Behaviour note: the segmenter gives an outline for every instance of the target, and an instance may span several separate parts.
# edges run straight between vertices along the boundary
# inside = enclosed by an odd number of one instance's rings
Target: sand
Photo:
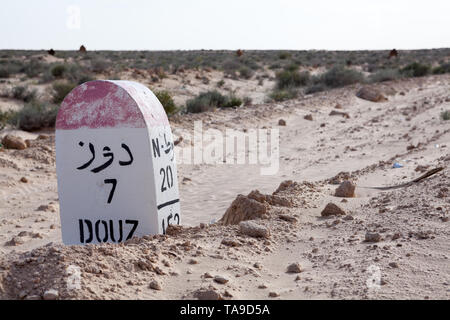
[[[282,103],[264,103],[238,109],[218,111],[172,118],[171,123],[176,138],[193,130],[193,121],[202,120],[204,128],[240,130],[265,127],[280,129],[280,169],[276,175],[262,176],[257,165],[179,165],[179,174],[183,227],[165,236],[149,236],[119,245],[62,246],[61,241],[54,155],[54,134],[50,133],[48,139],[33,141],[31,147],[23,151],[5,150],[0,152],[0,299],[42,299],[49,289],[57,290],[59,299],[174,299],[197,298],[252,299],[450,299],[449,237],[448,218],[450,206],[449,181],[450,147],[450,124],[440,118],[440,113],[450,108],[450,76],[444,75],[390,82],[376,85],[389,101],[376,103],[356,98],[358,85],[316,94]],[[272,194],[285,179],[295,181],[277,195],[293,205],[283,206],[263,203],[268,213],[252,221],[270,232],[268,237],[254,237],[247,234],[237,225],[224,226],[210,223],[220,219],[239,193],[245,195],[256,189],[265,194]],[[383,186],[403,183],[421,175],[419,166],[446,167],[443,171],[414,186],[386,191],[358,188],[362,186]],[[334,197],[337,186],[328,182],[344,171],[357,186],[355,198]],[[321,212],[329,201],[345,210],[346,216],[321,217]],[[301,273],[286,272],[293,262],[301,265]],[[349,118],[329,115],[332,110],[348,113]],[[377,242],[365,242],[367,233],[372,234]],[[403,164],[404,168],[392,169],[394,161]],[[280,118],[286,121],[286,126],[278,126]],[[312,122],[303,118],[312,114]],[[339,103],[343,109],[334,108]]]

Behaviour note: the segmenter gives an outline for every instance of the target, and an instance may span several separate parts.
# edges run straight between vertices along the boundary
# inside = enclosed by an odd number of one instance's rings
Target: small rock
[[[220,284],[225,284],[230,281],[229,280],[229,279],[223,276],[215,276],[214,279],[214,281]]]
[[[56,212],[56,208],[53,205],[49,204],[50,205],[42,205],[37,208],[37,211],[45,211]]]
[[[37,295],[28,295],[30,296],[26,296],[25,299],[26,300],[41,300],[41,296]]]
[[[350,215],[347,215],[342,219],[348,221],[354,220],[354,217]]]
[[[278,216],[282,220],[292,223],[296,223],[297,221],[297,219],[296,218],[286,214],[282,214]]]
[[[27,139],[24,141],[27,148],[29,148],[33,146],[33,141],[28,139]]]
[[[382,95],[379,91],[374,88],[368,87],[362,87],[356,94],[356,96],[362,99],[374,102],[380,102],[387,101],[387,98]]]
[[[45,134],[39,134],[37,138],[37,140],[44,140],[49,139],[49,136]]]
[[[195,297],[199,300],[221,300],[222,298],[220,294],[214,290],[212,289],[200,289],[195,292],[194,293],[194,297]]]
[[[365,242],[379,242],[381,239],[381,235],[378,233],[376,233],[366,232],[365,237]]]
[[[198,264],[198,261],[194,259],[190,259],[188,262],[188,264],[195,265],[193,264]]]
[[[398,264],[396,262],[392,262],[388,264],[390,265],[389,266],[393,268],[399,268]]]
[[[271,298],[275,297],[279,297],[281,295],[277,292],[273,292],[273,291],[269,293],[269,297],[273,297]]]
[[[232,292],[228,290],[225,290],[224,295],[223,293],[224,297],[232,298],[233,296]]]
[[[58,291],[53,289],[48,289],[50,290],[45,291],[43,297],[44,300],[54,300],[58,299],[59,295]]]
[[[347,180],[345,181],[343,181],[336,190],[335,192],[335,196],[340,197],[345,197],[343,198],[350,197],[354,197],[355,195],[355,190],[356,186],[351,182]]]
[[[287,273],[298,273],[302,272],[302,271],[301,267],[299,263],[294,263],[290,264],[287,268]]]
[[[305,115],[304,118],[304,119],[309,121],[313,121],[313,118],[311,114],[307,114],[309,115]]]
[[[341,116],[348,119],[350,118],[350,115],[349,114],[345,112],[341,112],[333,110],[332,110],[329,115],[330,116]]]
[[[182,142],[183,141],[183,137],[181,135],[179,138],[174,141],[174,145],[176,146]]]
[[[230,238],[224,238],[221,243],[221,244],[232,247],[236,247],[241,245],[236,239]]]
[[[24,244],[24,240],[19,236],[16,236],[14,237],[10,240],[5,243],[6,246],[16,246]]]
[[[326,216],[339,215],[346,215],[345,211],[344,211],[336,205],[332,203],[328,203],[321,213],[321,216],[326,217]]]
[[[286,121],[284,119],[280,119],[278,123],[279,126],[286,126]]]
[[[23,290],[19,293],[18,297],[19,299],[23,299],[27,296],[27,292],[24,290]]]
[[[204,273],[203,277],[206,279],[210,278],[214,278],[213,277],[209,272],[205,272],[207,273]]]
[[[22,177],[20,180],[20,182],[24,183],[28,183],[28,179],[26,177]]]
[[[270,230],[267,228],[256,223],[252,221],[243,221],[239,223],[240,232],[244,234],[252,237],[256,237],[269,238],[270,236]]]
[[[396,240],[402,237],[401,233],[397,233],[399,232],[395,233],[392,235],[392,240]]]
[[[154,290],[158,290],[158,291],[162,290],[162,288],[159,282],[155,280],[154,280],[150,282],[149,287],[150,288]]]
[[[267,285],[265,284],[261,284],[257,287],[260,289],[266,289],[267,287]]]
[[[4,136],[1,142],[3,146],[7,149],[10,149],[23,150],[27,148],[27,146],[25,142],[22,138],[11,135],[8,135]]]

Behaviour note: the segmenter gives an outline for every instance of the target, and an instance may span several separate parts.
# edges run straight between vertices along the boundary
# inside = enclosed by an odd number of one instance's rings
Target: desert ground
[[[0,148],[0,298],[7,299],[450,299],[450,232],[448,219],[450,211],[450,122],[442,118],[442,113],[450,109],[450,74],[440,74],[363,84],[358,83],[303,95],[283,101],[267,101],[267,93],[275,84],[275,72],[265,69],[269,77],[262,85],[257,79],[225,78],[224,88],[241,96],[251,96],[252,104],[236,108],[224,108],[198,113],[175,114],[169,118],[178,150],[192,143],[186,136],[193,133],[194,121],[202,121],[203,129],[233,130],[243,131],[261,128],[279,129],[279,171],[273,175],[260,175],[260,165],[238,164],[178,164],[178,174],[183,225],[171,227],[166,234],[134,238],[124,243],[80,246],[62,245],[55,164],[54,131],[50,128],[30,132],[7,126],[0,132],[0,136],[13,135],[29,141],[25,150]],[[170,90],[177,104],[181,104],[224,77],[220,70],[184,71],[183,79],[169,76],[152,85],[152,89]],[[377,102],[361,99],[355,95],[364,85],[376,90],[387,98]],[[400,185],[438,167],[444,168],[434,175],[405,187],[386,190],[366,188]],[[356,186],[355,195],[335,196],[336,190],[344,180]],[[19,101],[3,97],[0,106],[2,110],[22,108]],[[146,82],[140,76],[123,71],[120,78]],[[15,77],[0,88],[6,89],[25,80]],[[48,94],[48,86],[32,83],[44,95]],[[329,213],[324,209],[330,202],[339,207]]]

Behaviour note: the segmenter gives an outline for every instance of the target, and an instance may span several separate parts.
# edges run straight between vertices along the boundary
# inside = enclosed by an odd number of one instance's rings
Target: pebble
[[[345,181],[343,181],[336,190],[335,192],[335,196],[339,197],[343,197],[345,198],[350,197],[354,197],[355,196],[354,192],[355,192],[356,185],[351,182],[347,180]]]
[[[278,297],[281,295],[277,292],[270,292],[269,295],[269,297]]]
[[[365,237],[365,242],[379,242],[381,239],[381,235],[378,233],[376,233],[366,232]]]
[[[256,223],[252,221],[243,221],[239,223],[240,232],[244,234],[252,237],[256,237],[269,238],[270,236],[270,230],[267,228]]]
[[[287,273],[298,273],[302,272],[302,271],[301,267],[299,263],[294,263],[290,264],[287,268]]]
[[[321,213],[321,216],[326,217],[326,216],[339,215],[346,215],[345,211],[336,205],[332,203],[328,203]]]
[[[215,276],[214,279],[214,281],[220,284],[225,284],[229,282],[229,279],[223,276]]]
[[[43,297],[44,300],[55,300],[59,298],[59,292],[57,290],[53,289],[48,289],[50,290],[45,291]]]
[[[155,280],[154,280],[150,282],[149,287],[154,290],[158,290],[158,291],[162,290],[162,288],[159,282]]]
[[[399,268],[398,264],[396,262],[392,262],[388,264],[390,265],[389,266],[393,268]]]
[[[194,295],[198,300],[219,300],[221,299],[221,295],[219,293],[212,289],[200,289],[195,292]]]

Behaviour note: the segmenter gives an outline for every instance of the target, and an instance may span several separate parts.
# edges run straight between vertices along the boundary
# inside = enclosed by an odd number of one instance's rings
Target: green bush
[[[225,104],[222,106],[220,107],[229,108],[237,107],[241,105],[242,105],[243,101],[241,99],[234,95],[232,95],[228,97]]]
[[[239,73],[241,77],[245,79],[249,79],[253,76],[254,72],[250,68],[246,67],[243,67],[239,69]]]
[[[369,77],[371,82],[381,82],[393,80],[400,78],[400,74],[398,70],[394,69],[382,69],[370,75],[370,77]]]
[[[357,71],[339,66],[334,67],[323,74],[319,77],[321,83],[330,88],[336,88],[341,87],[352,84],[364,82],[364,75]]]
[[[0,67],[0,78],[9,78],[11,74],[10,70],[8,68],[4,67]]]
[[[65,65],[56,65],[51,68],[51,75],[56,78],[62,78],[65,73],[67,69]]]
[[[14,125],[18,127],[19,129],[27,131],[31,131],[49,127],[54,127],[59,106],[42,102],[34,101],[29,104],[26,104],[21,110],[16,112],[12,114],[8,120],[9,123]]]
[[[291,54],[288,52],[280,52],[278,58],[279,56],[279,59],[283,60],[287,59],[291,57]]]
[[[24,66],[22,71],[30,78],[34,78],[37,77],[48,68],[46,64],[42,63],[35,59],[33,59]]]
[[[397,79],[401,77],[400,72],[397,71],[399,70],[393,69],[382,69],[370,75],[369,78],[371,82],[381,82],[393,80]]]
[[[90,81],[95,79],[91,74],[88,69],[78,64],[72,64],[67,67],[67,70],[64,78],[68,80],[70,82],[75,83],[79,85],[85,82]]]
[[[279,90],[290,88],[294,88],[307,85],[310,79],[310,74],[306,71],[301,73],[296,69],[294,70],[285,70],[276,74],[276,88]]]
[[[450,73],[450,63],[445,63],[433,69],[432,73],[435,74],[441,74]]]
[[[292,88],[288,88],[290,89],[277,89],[271,92],[269,96],[271,99],[278,102],[296,98],[298,95],[298,91]]]
[[[305,94],[312,94],[318,92],[324,91],[328,88],[322,83],[318,83],[308,86],[305,90]]]
[[[168,115],[174,114],[177,110],[177,108],[169,92],[167,91],[158,91],[154,93],[163,106],[165,110]]]
[[[421,77],[426,75],[430,73],[430,66],[426,65],[416,62],[414,62],[401,69],[401,73],[408,77]]]
[[[5,126],[6,124],[10,123],[10,119],[14,116],[15,112],[11,110],[3,111],[0,110],[0,130],[2,130]]]
[[[447,111],[443,111],[441,114],[441,118],[444,120],[450,120],[450,112],[448,109]]]
[[[91,61],[91,68],[93,72],[98,73],[102,73],[106,71],[109,65],[109,63],[107,60],[99,58],[98,58]]]
[[[17,86],[12,89],[12,97],[16,99],[21,100],[25,102],[29,102],[35,99],[36,97],[37,92],[36,89],[30,90],[29,90],[27,86]]]
[[[296,63],[292,63],[290,64],[284,68],[285,70],[292,71],[298,71],[299,66],[300,65]]]
[[[208,111],[214,108],[221,108],[234,107],[238,106],[242,104],[242,100],[237,97],[233,95],[227,97],[215,90],[206,92],[200,94],[196,97],[187,101],[186,106],[187,112],[193,113],[197,113],[201,112]]]
[[[58,104],[60,104],[64,99],[68,93],[73,90],[76,86],[76,84],[69,82],[57,82],[52,85],[53,92],[52,99],[53,103]]]

